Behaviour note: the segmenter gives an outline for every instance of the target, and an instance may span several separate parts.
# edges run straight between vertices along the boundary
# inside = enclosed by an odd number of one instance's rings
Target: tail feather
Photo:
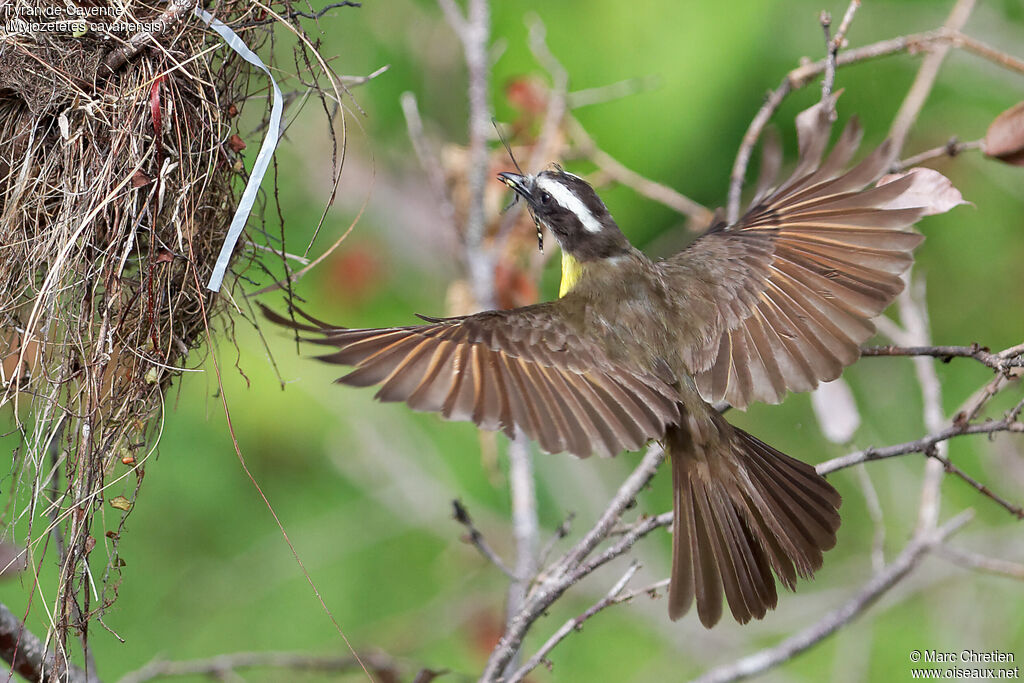
[[[797,576],[810,577],[822,564],[822,552],[833,547],[840,520],[837,510],[841,503],[840,495],[810,466],[787,456],[715,415],[712,439],[694,435],[709,432],[681,426],[670,430],[665,440],[671,455],[674,487],[673,564],[669,600],[669,617],[679,619],[696,600],[698,615],[704,626],[710,628],[721,619],[723,591],[734,618],[741,623],[763,616],[778,603],[773,572],[788,589],[794,589]]]

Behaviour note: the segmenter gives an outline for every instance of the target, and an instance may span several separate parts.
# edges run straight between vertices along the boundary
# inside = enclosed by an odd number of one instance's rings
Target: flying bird
[[[880,314],[903,288],[901,277],[923,237],[910,228],[927,210],[911,201],[912,175],[874,185],[894,162],[895,150],[888,140],[852,169],[844,172],[860,143],[861,127],[852,119],[823,163],[831,125],[823,108],[803,127],[796,169],[788,179],[773,188],[773,172],[760,182],[746,214],[732,226],[719,221],[677,255],[653,261],[631,245],[594,189],[580,177],[553,167],[534,175],[507,172],[498,174],[556,239],[563,252],[562,296],[550,302],[383,329],[349,329],[325,323],[294,309],[304,322],[263,309],[271,321],[318,336],[310,340],[334,348],[320,360],[355,368],[337,381],[356,387],[380,385],[375,397],[509,434],[523,432],[547,452],[611,456],[660,440],[670,457],[674,490],[673,557],[668,612],[675,621],[695,603],[701,623],[709,629],[721,619],[724,595],[734,619],[743,624],[777,606],[776,578],[789,589],[822,566],[822,553],[835,545],[841,496],[815,469],[732,425],[711,404],[720,400],[740,409],[755,401],[779,403],[787,392],[803,392],[835,378],[859,357],[859,344],[875,333],[871,318]]]

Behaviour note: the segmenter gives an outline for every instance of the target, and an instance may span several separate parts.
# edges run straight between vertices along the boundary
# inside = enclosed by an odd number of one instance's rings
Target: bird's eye
[[[540,203],[545,206],[549,205],[551,201],[552,197],[548,192],[545,191],[540,194]]]

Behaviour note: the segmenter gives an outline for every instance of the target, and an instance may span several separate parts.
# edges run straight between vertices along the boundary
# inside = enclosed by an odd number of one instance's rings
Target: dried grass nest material
[[[80,5],[108,9],[88,18],[92,27],[79,37],[66,31],[11,32],[0,22],[0,306],[0,394],[14,455],[13,480],[4,490],[12,497],[2,522],[6,539],[31,544],[29,565],[37,564],[47,530],[38,518],[44,514],[62,531],[59,593],[45,592],[45,599],[58,604],[57,627],[82,623],[111,602],[117,581],[86,577],[88,554],[105,551],[108,572],[118,571],[117,538],[142,478],[142,466],[162,418],[164,394],[184,366],[196,367],[202,360],[189,354],[207,338],[207,327],[221,315],[219,328],[231,335],[226,312],[236,278],[229,276],[219,297],[205,289],[245,179],[234,122],[252,88],[265,88],[263,77],[249,81],[251,69],[189,12],[113,73],[103,59],[128,43],[129,32],[106,28],[152,25],[175,3],[93,0]],[[207,7],[256,50],[273,28],[250,2],[225,0]],[[39,22],[67,20],[41,11],[53,0],[16,0],[0,9],[0,20],[17,16]],[[100,588],[101,604],[90,607],[89,581]],[[92,530],[96,513],[101,513],[105,530]],[[254,106],[261,112],[267,103],[262,97]],[[105,505],[121,494],[120,506]]]

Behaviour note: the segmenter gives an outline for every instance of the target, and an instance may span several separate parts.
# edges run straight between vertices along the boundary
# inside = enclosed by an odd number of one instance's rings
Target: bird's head
[[[497,177],[525,201],[534,219],[548,228],[564,251],[578,261],[584,262],[620,256],[630,251],[629,242],[619,228],[603,202],[591,186],[581,178],[558,168],[544,170],[535,176],[506,172],[499,173]]]

